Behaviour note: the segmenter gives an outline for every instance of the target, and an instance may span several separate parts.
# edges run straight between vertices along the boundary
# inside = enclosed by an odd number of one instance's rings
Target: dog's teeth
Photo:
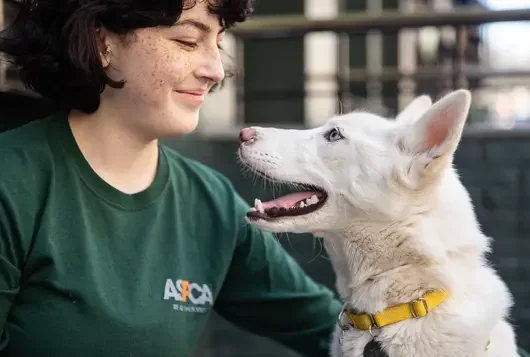
[[[261,200],[256,198],[254,202],[254,206],[255,210],[259,211],[260,213],[264,213],[264,208],[262,203]]]
[[[318,197],[315,195],[313,195],[313,196],[305,200],[305,206],[309,206],[318,203],[319,201]]]
[[[302,208],[306,206],[305,202],[304,201],[300,202],[300,203],[299,207]]]
[[[255,207],[251,207],[249,210],[249,211],[254,212],[254,211],[258,211]]]

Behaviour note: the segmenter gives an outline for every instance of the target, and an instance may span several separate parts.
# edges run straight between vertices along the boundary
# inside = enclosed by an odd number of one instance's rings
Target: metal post
[[[243,38],[234,35],[234,56],[236,76],[234,79],[235,81],[235,117],[236,115],[235,121],[236,125],[243,125],[245,121],[245,102],[244,98],[245,92],[244,84],[245,82],[244,77],[245,75],[244,70],[245,66],[244,61],[244,42]]]
[[[383,83],[379,80],[383,69],[383,34],[377,30],[369,30],[367,34],[366,48],[367,62],[366,70],[370,75],[372,79],[366,82],[366,94],[367,92],[366,104],[368,108],[383,115],[383,108],[384,104],[383,95]],[[379,15],[383,13],[383,0],[368,0],[366,14]]]
[[[6,80],[6,64],[3,58],[1,52],[0,54],[0,90],[4,90],[7,85]],[[0,31],[4,29],[4,23],[5,23],[4,19],[5,15],[4,8],[4,1],[0,0]]]
[[[350,86],[350,62],[349,53],[350,49],[349,44],[349,38],[348,34],[342,32],[338,32],[337,65],[337,97],[339,104],[338,112],[341,114],[349,111],[353,109],[353,98]],[[345,0],[339,0],[339,14],[346,8]]]

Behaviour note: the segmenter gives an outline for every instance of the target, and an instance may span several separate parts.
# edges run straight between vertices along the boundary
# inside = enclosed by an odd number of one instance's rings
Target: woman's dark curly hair
[[[106,85],[120,89],[124,83],[111,80],[105,73],[99,57],[99,47],[95,32],[97,28],[104,27],[119,35],[125,35],[134,29],[159,26],[170,26],[175,24],[184,10],[191,8],[199,1],[209,1],[209,10],[218,17],[222,26],[227,29],[239,22],[245,21],[253,9],[253,0],[66,0],[4,0],[15,7],[17,14],[13,22],[0,36],[0,51],[8,55],[18,72],[19,77],[26,86],[62,107],[80,110],[88,113],[93,112],[99,107],[101,93]]]

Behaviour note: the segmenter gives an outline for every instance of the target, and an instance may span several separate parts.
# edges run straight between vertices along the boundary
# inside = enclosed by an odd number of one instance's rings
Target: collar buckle
[[[416,319],[423,317],[429,313],[429,307],[427,301],[422,297],[409,302],[409,308],[413,318]],[[420,309],[417,308],[419,307]]]
[[[347,310],[347,304],[345,303],[342,308],[337,318],[337,324],[341,331],[341,334],[339,342],[342,345],[343,338],[346,331],[350,330],[350,328],[357,328],[354,320],[349,317]],[[375,337],[372,331],[375,328],[380,328],[373,314],[367,314],[370,320],[370,325],[368,329],[369,334],[373,337]],[[343,318],[344,316],[348,317],[346,323]]]

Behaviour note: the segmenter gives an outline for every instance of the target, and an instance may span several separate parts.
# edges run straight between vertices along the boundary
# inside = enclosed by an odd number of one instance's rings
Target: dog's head
[[[467,90],[458,90],[447,95],[433,104],[428,96],[419,96],[393,120],[362,112],[356,112],[334,117],[321,127],[304,130],[288,130],[258,127],[243,129],[239,153],[241,162],[257,173],[274,181],[292,184],[296,192],[269,202],[256,201],[255,207],[247,214],[248,221],[266,230],[277,232],[314,233],[346,229],[357,220],[391,222],[402,219],[414,211],[423,208],[447,179],[456,177],[452,169],[452,158],[459,142],[470,107],[471,95]]]

